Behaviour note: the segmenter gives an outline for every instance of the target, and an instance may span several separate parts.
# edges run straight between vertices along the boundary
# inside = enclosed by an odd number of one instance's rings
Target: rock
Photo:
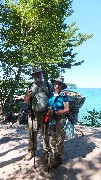
[[[66,115],[69,120],[70,120],[72,124],[76,124],[78,120],[78,116],[79,110],[83,105],[86,99],[85,97],[75,92],[69,91],[67,93],[69,100],[69,107],[70,109],[68,114]]]

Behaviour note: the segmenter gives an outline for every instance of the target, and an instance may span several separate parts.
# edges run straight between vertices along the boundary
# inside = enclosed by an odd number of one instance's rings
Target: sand
[[[27,126],[22,125],[18,126],[8,124],[10,125],[0,125],[0,180],[55,180],[101,180],[101,128],[97,128],[82,126],[78,126],[79,129],[83,131],[84,135],[84,136],[76,134],[76,138],[70,139],[66,138],[64,143],[65,149],[65,155],[64,160],[62,165],[55,169],[51,168],[49,174],[47,171],[47,163],[44,159],[42,148],[42,144],[41,135],[39,131],[38,138],[38,149],[36,153],[36,159],[35,157],[36,162],[35,163],[36,167],[34,170],[34,158],[29,161],[24,161],[24,157],[27,152],[28,142],[28,130]]]

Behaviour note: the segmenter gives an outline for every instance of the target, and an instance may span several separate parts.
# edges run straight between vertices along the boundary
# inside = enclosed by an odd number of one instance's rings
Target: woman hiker
[[[67,95],[65,96],[61,91],[67,87],[67,85],[63,82],[63,78],[61,77],[56,78],[58,79],[52,80],[52,82],[54,86],[54,92],[51,92],[49,102],[49,108],[48,113],[50,116],[50,122],[51,140],[51,145],[52,149],[53,157],[51,160],[51,164],[53,168],[55,168],[62,164],[62,160],[64,155],[64,141],[65,135],[64,128],[66,121],[65,114],[69,112],[69,101]]]

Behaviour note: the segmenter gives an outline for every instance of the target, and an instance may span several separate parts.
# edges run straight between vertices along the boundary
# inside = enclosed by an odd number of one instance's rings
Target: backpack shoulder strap
[[[36,85],[42,89],[44,93],[48,96],[49,99],[50,97],[50,89],[49,84],[46,80],[45,82],[48,88],[48,93],[40,86],[36,83]]]
[[[28,89],[30,90],[32,85],[36,82],[33,82],[29,84]]]
[[[38,87],[39,90],[39,87],[43,90],[48,97],[49,99],[50,97],[50,91],[51,91],[50,88],[49,83],[47,81],[45,82],[48,88],[48,91],[49,93],[48,93],[40,86],[35,82],[30,83],[29,87],[27,88],[31,89],[32,84],[34,84],[35,83]],[[37,90],[34,95],[35,97],[35,95],[37,92]]]
[[[60,95],[56,96],[52,105],[52,108],[57,100],[61,95],[59,94]]]
[[[50,92],[51,92],[49,84],[46,80],[46,86],[47,84],[49,95],[48,93],[48,98],[50,98]]]

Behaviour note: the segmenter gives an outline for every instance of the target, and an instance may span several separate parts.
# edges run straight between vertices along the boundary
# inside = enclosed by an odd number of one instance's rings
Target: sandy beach
[[[55,169],[51,168],[49,174],[47,171],[47,164],[44,159],[42,148],[42,141],[40,132],[39,131],[38,138],[38,149],[36,153],[36,157],[35,159],[36,161],[35,166],[36,164],[36,169],[34,169],[34,158],[29,161],[24,161],[24,157],[27,152],[28,142],[28,130],[27,126],[22,125],[18,126],[12,125],[0,125],[0,180],[55,180],[101,180],[101,128],[97,128],[82,126],[78,126],[78,127],[84,134],[84,136],[80,135],[76,135],[76,137],[72,139],[65,138],[65,144],[64,142],[65,150],[65,155],[64,160],[62,165]]]

